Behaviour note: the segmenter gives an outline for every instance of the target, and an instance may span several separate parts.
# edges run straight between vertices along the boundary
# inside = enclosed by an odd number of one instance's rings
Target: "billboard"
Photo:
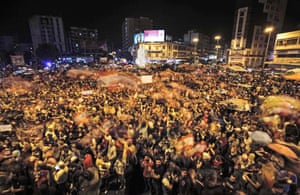
[[[165,30],[144,30],[144,42],[164,42],[165,38]]]

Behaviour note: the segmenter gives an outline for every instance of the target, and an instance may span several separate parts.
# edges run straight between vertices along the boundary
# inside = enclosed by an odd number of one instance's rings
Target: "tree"
[[[39,59],[43,61],[47,61],[49,60],[53,61],[59,57],[59,52],[57,48],[56,49],[55,45],[48,43],[44,43],[46,44],[40,44],[36,50],[36,55]]]

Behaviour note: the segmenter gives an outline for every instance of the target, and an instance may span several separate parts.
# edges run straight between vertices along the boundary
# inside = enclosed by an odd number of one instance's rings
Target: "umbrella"
[[[71,69],[66,72],[66,76],[70,78],[76,79],[80,78],[78,79],[83,79],[91,77],[94,73],[93,71],[85,69]]]
[[[297,155],[293,150],[286,146],[281,144],[275,143],[271,143],[267,145],[267,147],[276,152],[288,158],[289,159],[298,159],[298,156]]]
[[[250,109],[250,105],[248,101],[248,100],[237,98],[234,98],[226,100],[220,102],[220,104],[226,105],[228,109],[232,110],[243,111],[249,111]]]
[[[115,71],[108,71],[104,72],[101,71],[94,73],[93,78],[95,79],[105,87],[112,88],[110,89],[119,88],[127,88],[134,89],[138,88],[139,84],[141,83],[141,79],[135,75],[133,74]]]
[[[267,115],[278,114],[282,116],[297,116],[300,110],[300,100],[290,96],[284,95],[273,95],[275,96],[270,96],[266,97],[262,104],[261,104],[260,108],[262,111],[263,115]]]
[[[253,141],[259,144],[268,144],[272,143],[272,139],[266,132],[257,130],[257,131],[252,132],[250,136]]]
[[[293,69],[288,70],[283,74],[283,78],[285,78],[287,80],[291,80],[300,81],[300,68],[295,68]]]
[[[287,142],[277,139],[274,140],[274,141],[279,144],[281,144],[286,146],[290,148],[298,155],[300,155],[300,146],[296,145],[297,144]]]
[[[19,77],[15,77],[9,76],[11,77],[3,78],[1,84],[2,82],[2,87],[4,88],[6,92],[13,93],[17,95],[22,95],[27,93],[33,90],[34,88],[34,84],[31,82],[26,80]]]

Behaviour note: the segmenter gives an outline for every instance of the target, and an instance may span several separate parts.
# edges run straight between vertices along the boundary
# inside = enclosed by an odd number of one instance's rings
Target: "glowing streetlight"
[[[196,59],[197,49],[197,45],[199,41],[199,38],[196,37],[192,39],[192,41],[194,44],[194,64],[196,64]]]
[[[268,38],[266,47],[264,56],[263,61],[263,70],[264,68],[266,59],[267,59],[268,52],[270,40],[271,34],[273,32],[274,28],[273,26],[268,26],[270,27],[266,27],[264,30],[264,32],[268,34]]]
[[[216,35],[214,38],[217,42],[218,44],[218,42],[221,38],[221,36],[220,35]]]
[[[216,47],[215,45],[216,51],[216,60],[218,63],[219,54],[218,56],[219,53],[219,49],[221,48],[221,44],[220,46],[219,41],[220,41],[222,37],[220,35],[216,35],[214,38],[214,39],[216,42]]]

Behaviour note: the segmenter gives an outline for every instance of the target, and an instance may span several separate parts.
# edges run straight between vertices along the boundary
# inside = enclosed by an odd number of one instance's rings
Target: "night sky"
[[[29,17],[36,14],[57,16],[62,17],[66,30],[70,26],[93,28],[99,29],[99,39],[108,39],[114,42],[116,46],[121,46],[121,25],[125,17],[138,17],[142,16],[151,18],[153,20],[154,28],[165,29],[167,33],[175,38],[182,38],[184,33],[191,29],[196,29],[200,32],[206,33],[210,35],[218,33],[229,39],[232,31],[234,11],[235,0],[215,0],[201,1],[183,0],[179,1],[175,0],[125,0],[119,1],[107,0],[96,1],[86,0],[82,1],[44,0],[22,0],[10,1],[1,6],[0,17],[0,35],[9,34],[14,34],[19,36],[22,41],[30,41],[30,36],[28,24]],[[300,0],[289,0],[287,10],[286,23],[287,29],[300,22],[300,15],[297,10],[300,6]]]

